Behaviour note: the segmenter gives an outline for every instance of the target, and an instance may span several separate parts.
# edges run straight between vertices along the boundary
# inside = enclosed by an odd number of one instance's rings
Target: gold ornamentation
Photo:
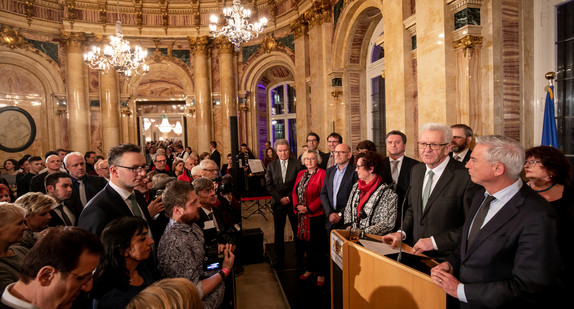
[[[8,47],[11,49],[20,48],[25,49],[32,46],[17,30],[15,30],[10,28],[2,27],[1,26],[0,31],[1,39],[0,44]]]
[[[215,44],[216,46],[219,50],[221,54],[233,54],[234,50],[235,50],[234,46],[229,40],[227,37],[217,37],[215,40]]]
[[[100,23],[102,27],[104,32],[106,31],[107,23],[107,12],[106,1],[104,0],[102,1],[98,1],[98,5],[100,10],[99,12],[100,18]]]
[[[82,44],[85,42],[86,38],[85,34],[82,32],[75,32],[61,31],[61,38],[67,51],[70,52],[81,52],[82,50]]]
[[[201,36],[197,37],[188,37],[188,40],[190,45],[190,49],[191,49],[193,53],[202,53],[206,54],[210,46],[210,42],[207,36]]]
[[[304,14],[302,14],[294,21],[290,23],[290,26],[291,30],[294,34],[294,39],[297,39],[307,34],[308,28],[308,23],[306,19]]]
[[[278,49],[278,44],[279,46],[280,42],[277,42],[275,38],[274,39],[273,34],[266,35],[260,48],[264,51],[264,52],[269,53]]]
[[[468,55],[470,58],[472,55],[473,49],[476,48],[480,47],[482,44],[483,38],[479,36],[467,35],[460,39],[453,42],[453,46],[455,49],[462,48],[463,48],[463,52],[465,57]]]
[[[70,24],[71,29],[73,29],[73,25],[75,20],[75,0],[67,0],[66,6],[67,8],[67,15],[68,19],[67,19]]]
[[[29,26],[31,25],[33,18],[33,12],[34,0],[26,0],[25,2],[25,6],[26,18]]]

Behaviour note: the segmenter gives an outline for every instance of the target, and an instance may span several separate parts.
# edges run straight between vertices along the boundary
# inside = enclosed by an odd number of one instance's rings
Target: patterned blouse
[[[204,241],[203,232],[199,226],[194,223],[190,225],[175,221],[171,219],[168,224],[158,246],[158,267],[163,278],[187,278],[196,285],[201,295],[202,287],[201,280],[216,274],[218,270],[205,271],[203,268],[204,248]],[[225,287],[224,282],[220,282],[218,286],[208,294],[203,296],[202,300],[205,309],[217,308],[221,305],[224,295],[224,291]]]
[[[396,220],[398,199],[397,194],[393,191],[391,187],[383,182],[372,194],[362,208],[366,215],[363,219],[358,220],[358,228],[369,234],[382,235],[392,231],[395,225]],[[350,225],[357,219],[357,208],[360,198],[360,191],[358,188],[358,183],[355,182],[344,211],[344,216],[345,224]]]

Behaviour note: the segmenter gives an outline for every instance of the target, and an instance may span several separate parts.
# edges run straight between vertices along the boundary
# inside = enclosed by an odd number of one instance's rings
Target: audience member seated
[[[204,262],[206,251],[203,232],[195,222],[199,219],[199,200],[192,184],[180,180],[170,182],[163,194],[163,201],[166,209],[166,213],[171,219],[160,241],[158,248],[158,267],[163,277],[173,278],[180,277],[189,279],[197,286],[206,309],[219,308],[223,300],[224,294],[224,280],[233,266],[234,256],[229,245],[222,246],[224,257],[221,270],[219,268],[211,269],[209,262]]]
[[[570,261],[574,255],[574,249],[571,243],[571,236],[574,235],[574,193],[571,186],[572,176],[572,167],[565,155],[559,149],[548,146],[540,146],[531,148],[526,151],[526,161],[524,165],[525,175],[529,180],[527,185],[534,190],[550,203],[556,212],[558,224],[558,243],[563,261]],[[569,291],[574,291],[574,267],[571,262],[562,263],[564,268],[561,272],[561,280],[564,287],[564,296]]]
[[[24,258],[27,254],[29,250],[23,246],[17,245],[22,239],[23,233],[26,229],[24,218],[25,210],[18,206],[8,203],[0,203],[0,288],[2,291],[10,284],[18,280],[21,266]]]
[[[146,221],[140,217],[133,216],[116,219],[109,223],[102,233],[101,239],[104,247],[104,254],[100,257],[100,261],[94,276],[94,287],[91,294],[94,299],[93,304],[93,309],[104,308],[124,308],[134,296],[158,279],[154,269],[152,259],[148,260],[152,251],[153,241],[148,230]]]
[[[383,235],[392,231],[395,225],[397,212],[397,202],[398,198],[392,187],[385,183],[382,177],[383,167],[383,158],[378,152],[368,151],[357,156],[357,162],[356,169],[359,180],[353,187],[348,200],[344,215],[345,224],[349,226],[351,225],[356,227],[365,233],[379,235]]]
[[[317,273],[317,285],[322,286],[325,281],[325,275],[327,271],[328,260],[326,258],[328,238],[325,228],[325,217],[320,197],[320,193],[324,183],[325,175],[325,170],[319,167],[322,162],[322,159],[317,150],[309,150],[302,154],[301,159],[306,168],[298,173],[292,193],[293,211],[298,215],[298,234],[294,235],[305,242],[305,251],[307,258],[307,265],[305,273],[300,276],[300,279],[305,280],[309,279],[313,274]]]
[[[139,309],[143,308],[156,309],[200,309],[204,308],[197,288],[190,280],[183,278],[166,278],[154,283],[145,289],[133,298],[127,306],[126,309]]]
[[[0,184],[0,202],[11,202],[10,189],[7,185],[3,184]]]
[[[36,242],[38,233],[46,229],[49,225],[50,221],[52,218],[50,212],[53,209],[58,205],[56,200],[50,196],[37,192],[29,192],[16,200],[14,204],[22,208],[26,211],[25,216],[25,222],[28,229],[24,233],[21,245],[29,249],[33,247]]]
[[[175,159],[172,164],[172,170],[174,173],[176,178],[182,175],[184,171],[184,161],[180,159]]]
[[[2,294],[2,303],[10,308],[70,308],[82,291],[87,292],[91,291],[93,273],[98,263],[99,258],[103,251],[102,245],[98,237],[87,231],[77,227],[53,227],[48,229],[42,235],[36,244],[23,260],[19,280],[9,285]]]

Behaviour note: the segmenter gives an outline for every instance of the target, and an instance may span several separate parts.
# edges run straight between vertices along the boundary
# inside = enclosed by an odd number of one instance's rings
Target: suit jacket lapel
[[[452,160],[450,160],[445,169],[441,175],[437,183],[433,189],[429,198],[426,205],[424,213],[427,213],[430,208],[431,207],[432,207],[434,201],[440,196],[441,192],[451,180],[454,175],[453,169]]]
[[[519,206],[524,203],[524,193],[523,188],[509,200],[482,228],[477,235],[470,248],[466,248],[467,244],[468,233],[470,228],[470,224],[482,202],[484,198],[484,194],[477,195],[474,201],[468,220],[466,220],[463,230],[463,239],[462,244],[465,251],[463,258],[464,261],[484,240],[497,231],[503,226],[519,212]],[[482,189],[481,192],[485,192]]]

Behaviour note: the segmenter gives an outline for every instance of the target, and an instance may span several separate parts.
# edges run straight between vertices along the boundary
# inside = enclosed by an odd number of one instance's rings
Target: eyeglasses
[[[367,165],[357,165],[356,167],[357,169],[360,168],[367,168]]]
[[[315,139],[307,139],[307,142],[316,142],[319,140]]]
[[[532,166],[536,166],[536,165],[541,163],[541,161],[537,160],[526,160],[524,164],[525,165]]]
[[[440,147],[448,145],[448,143],[439,144],[431,143],[432,144],[417,142],[418,148],[421,149],[426,149],[429,145],[432,150],[436,150],[440,149]]]
[[[317,161],[317,158],[313,157],[314,158],[305,158],[304,161]]]
[[[217,169],[203,169],[204,171],[213,172],[217,171]]]
[[[94,276],[96,269],[94,269],[94,270],[90,272],[83,275],[79,275],[72,272],[68,272],[75,277],[77,281],[81,282],[81,285],[84,285],[91,280]]]
[[[141,173],[142,171],[146,172],[148,169],[149,168],[145,165],[140,166],[136,167],[130,167],[119,165],[115,165],[118,167],[127,169],[137,174],[137,173]]]
[[[154,162],[157,162],[164,163],[168,161],[164,160],[157,160]]]
[[[349,151],[334,151],[333,153],[336,155],[340,155],[349,153]]]

